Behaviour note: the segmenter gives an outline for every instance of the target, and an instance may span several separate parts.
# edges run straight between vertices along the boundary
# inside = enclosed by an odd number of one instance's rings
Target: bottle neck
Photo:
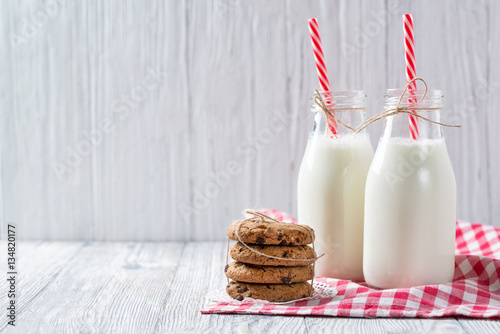
[[[354,129],[366,119],[366,94],[360,90],[348,90],[344,91],[326,91],[318,92],[325,106],[335,117],[335,119],[330,119],[327,123],[327,116],[324,110],[317,102],[318,93],[314,92],[312,96],[312,100],[311,111],[314,112],[314,122],[313,135],[318,136],[333,136],[332,125],[336,128],[337,135],[341,135],[352,134]]]
[[[342,135],[353,134],[353,129],[366,120],[365,114],[365,110],[352,110],[348,111],[335,111],[335,117],[337,121],[337,134]],[[326,114],[322,111],[316,111],[314,114],[314,122],[313,135],[323,135],[325,136],[332,135],[332,133],[327,122]],[[366,129],[359,132],[362,133],[366,133]]]
[[[402,89],[389,89],[385,95],[384,111],[389,111],[396,110],[397,107],[401,108],[410,113],[398,113],[397,115],[386,117],[384,134],[383,137],[385,139],[394,137],[407,138],[415,140],[424,139],[439,139],[444,138],[443,126],[430,122],[441,122],[441,115],[443,107],[443,96],[441,90],[429,90],[426,92],[423,90],[408,90],[401,99]],[[413,113],[424,118],[424,119],[413,115]]]

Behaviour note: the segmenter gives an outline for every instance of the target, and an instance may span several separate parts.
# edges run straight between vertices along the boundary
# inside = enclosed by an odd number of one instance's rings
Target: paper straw
[[[321,40],[319,32],[319,28],[316,17],[308,20],[309,29],[312,45],[316,66],[319,82],[320,86],[323,91],[330,92],[330,84],[328,78],[327,71],[325,63]],[[330,119],[329,124],[329,128],[333,135],[337,135],[337,123],[335,119]],[[331,95],[329,92],[325,98],[329,108],[331,103],[332,99]]]
[[[404,36],[405,57],[406,69],[406,80],[407,84],[416,77],[415,55],[414,48],[413,20],[413,19],[411,14],[403,14]],[[409,123],[410,133],[413,140],[417,140],[419,137],[418,122],[418,118],[409,114]],[[413,90],[418,88],[415,80],[409,87],[410,96],[415,94]],[[409,103],[416,103],[417,101],[416,97],[410,97],[408,100]],[[412,110],[413,114],[417,111]]]

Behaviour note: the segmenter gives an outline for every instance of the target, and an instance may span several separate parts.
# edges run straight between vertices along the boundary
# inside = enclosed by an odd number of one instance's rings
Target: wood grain
[[[169,243],[135,243],[23,242],[18,260],[20,264],[18,310],[15,330],[0,321],[0,333],[55,333],[78,332],[113,333],[295,333],[453,333],[494,333],[500,331],[500,321],[446,318],[440,319],[379,319],[263,316],[247,315],[201,315],[200,308],[204,305],[207,292],[225,286],[226,280],[223,271],[225,263],[225,242]],[[5,290],[6,282],[0,282],[0,288]]]
[[[20,288],[19,307],[16,330],[22,332],[58,332],[62,333],[77,332],[151,332],[163,309],[162,305],[169,297],[171,281],[176,271],[183,248],[183,243],[160,244],[156,243],[136,243],[96,244],[86,243],[81,249],[77,256],[64,265],[53,264],[47,251],[43,253],[46,257],[38,261],[44,264],[45,274],[50,277],[49,283],[42,289],[19,284]],[[39,275],[30,275],[23,270],[21,277],[32,285],[39,280]],[[58,248],[59,252],[65,254],[73,245],[49,244],[45,248]],[[37,294],[34,298],[24,298],[32,294]]]
[[[458,319],[458,322],[464,332],[469,333],[497,333],[500,329],[500,322],[493,320],[481,320],[481,321],[466,319]]]
[[[20,328],[19,324],[25,322],[23,311],[31,306],[45,291],[49,289],[65,267],[74,260],[83,247],[83,242],[32,242],[19,244],[17,241],[16,246],[16,270],[18,274],[16,277],[16,305],[17,309],[16,328]],[[5,320],[0,323],[0,331],[12,329]],[[8,285],[6,279],[0,281],[0,290],[7,291]],[[7,260],[5,256],[1,262],[3,268],[7,268]],[[2,304],[7,306],[7,293],[2,298]],[[2,241],[0,244],[1,249],[7,249],[6,242]],[[26,332],[32,332],[34,327],[32,329]]]
[[[223,240],[225,228],[247,207],[272,207],[296,214],[296,179],[312,120],[309,112],[310,94],[317,85],[306,21],[317,16],[324,42],[325,59],[334,89],[364,89],[368,94],[368,116],[381,110],[384,89],[404,85],[404,69],[401,14],[414,13],[417,72],[433,87],[445,91],[446,121],[463,124],[462,130],[446,129],[447,142],[458,185],[458,218],[500,226],[500,143],[498,106],[500,102],[500,25],[497,19],[500,8],[497,1],[401,1],[393,0],[357,1],[233,0],[183,1],[138,0],[87,2],[58,0],[52,7],[39,0],[5,2],[0,15],[2,77],[0,81],[0,176],[1,230],[8,221],[17,224],[22,239],[71,240]],[[380,122],[369,129],[374,146],[377,142],[384,125]]]
[[[337,318],[333,319],[315,318],[310,317],[305,319],[307,327],[310,333],[378,333],[382,334],[387,333],[417,333],[452,334],[467,333],[461,327],[455,318],[425,319],[379,319]],[[475,324],[482,321],[474,320]]]

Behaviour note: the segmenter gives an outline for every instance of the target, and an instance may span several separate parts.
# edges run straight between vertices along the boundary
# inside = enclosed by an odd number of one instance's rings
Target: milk
[[[362,279],[363,247],[363,233],[365,182],[368,171],[373,155],[373,150],[367,134],[348,135],[341,135],[337,138],[326,137],[322,135],[312,135],[309,140],[300,169],[298,181],[298,223],[311,226],[315,231],[316,238],[315,245],[318,254],[326,254],[316,262],[316,276],[322,276],[345,279]]]
[[[400,138],[387,138],[381,140],[369,171],[366,183],[364,241],[364,276],[368,284],[380,288],[393,288],[452,282],[454,273],[455,226],[456,216],[456,188],[455,179],[444,139],[422,139],[417,141]]]

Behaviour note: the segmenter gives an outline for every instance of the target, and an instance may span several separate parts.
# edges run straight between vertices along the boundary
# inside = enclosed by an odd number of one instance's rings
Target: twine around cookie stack
[[[230,281],[226,289],[227,293],[233,298],[240,300],[249,297],[256,299],[263,299],[273,302],[282,302],[309,297],[313,292],[312,284],[306,281],[314,279],[314,264],[317,259],[314,249],[314,232],[309,226],[281,222],[257,211],[248,209],[244,211],[253,216],[235,223],[228,228],[228,238],[239,242],[231,247],[230,253],[235,262],[228,264],[229,246],[229,240],[226,261],[225,273]],[[306,246],[312,242],[313,247]]]

